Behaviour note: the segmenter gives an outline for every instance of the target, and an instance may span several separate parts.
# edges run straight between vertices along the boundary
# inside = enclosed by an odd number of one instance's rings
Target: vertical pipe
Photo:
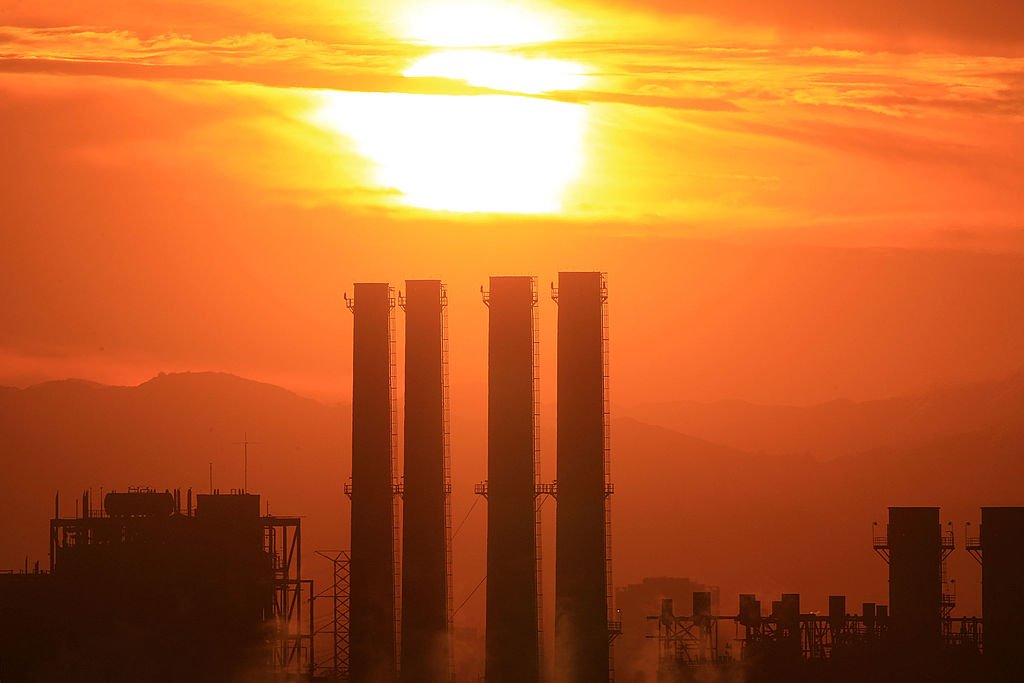
[[[488,683],[537,683],[540,679],[536,521],[534,361],[536,291],[533,276],[490,277],[488,360],[488,502],[485,672]]]
[[[390,357],[392,301],[390,287],[385,283],[356,283],[351,307],[354,315],[353,351],[352,483],[351,546],[351,641],[350,660],[352,680],[368,683],[393,683],[397,673],[396,652],[393,524],[392,419]]]
[[[557,398],[557,472],[558,494],[556,532],[555,662],[557,683],[597,683],[609,680],[608,591],[606,572],[605,485],[605,399],[603,330],[604,278],[601,272],[563,272],[558,275]]]
[[[400,677],[403,683],[447,683],[449,676],[448,601],[448,545],[446,516],[447,480],[445,451],[444,398],[442,360],[442,286],[439,280],[407,281],[404,305],[406,318],[405,374],[404,479],[402,555],[403,559],[402,590],[401,658]]]
[[[982,553],[982,605],[984,624],[984,661],[986,680],[999,682],[1024,681],[1024,657],[1019,646],[1024,640],[1024,539],[1024,507],[983,507],[982,512],[981,541]]]

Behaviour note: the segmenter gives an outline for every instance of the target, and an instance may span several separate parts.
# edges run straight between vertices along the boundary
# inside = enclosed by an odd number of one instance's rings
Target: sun
[[[408,78],[441,77],[499,91],[493,95],[324,92],[312,122],[353,140],[357,151],[373,163],[374,177],[369,181],[406,206],[456,212],[520,213],[561,213],[562,197],[581,172],[587,106],[545,99],[543,93],[581,89],[588,79],[584,66],[570,61],[519,56],[511,46],[559,39],[558,23],[518,5],[476,2],[420,5],[404,17],[403,40],[424,43],[440,49],[419,58],[402,73]]]
[[[400,192],[401,203],[414,207],[457,212],[522,213],[557,213],[562,209],[563,190],[579,175],[582,162],[582,132],[587,111],[580,105],[507,95],[472,96],[416,95],[388,93],[351,93],[331,92],[322,94],[322,102],[313,121],[353,139],[359,152],[374,162],[376,185]]]

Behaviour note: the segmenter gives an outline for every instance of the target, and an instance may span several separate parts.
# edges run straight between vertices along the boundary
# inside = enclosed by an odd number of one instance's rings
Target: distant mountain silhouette
[[[1024,370],[1004,379],[944,386],[917,395],[859,402],[839,400],[804,407],[754,404],[741,401],[724,401],[711,403],[679,402],[642,405],[629,413],[638,419],[739,449],[765,453],[806,453],[823,459],[902,445],[909,446],[926,440],[981,431],[1024,431]]]
[[[887,601],[887,576],[884,564],[871,550],[872,521],[884,524],[889,505],[941,506],[943,521],[952,521],[959,549],[949,560],[950,576],[957,578],[960,607],[968,614],[980,613],[980,570],[962,548],[965,521],[980,522],[980,505],[1024,505],[1024,439],[1019,430],[990,430],[949,436],[822,461],[806,455],[753,454],[629,419],[613,421],[614,547],[621,584],[640,576],[669,574],[695,577],[722,587],[722,608],[734,608],[737,592],[803,592],[810,609],[822,609],[829,593],[848,593],[853,601]]]
[[[887,599],[885,566],[870,550],[871,521],[884,521],[887,505],[940,505],[962,541],[962,521],[979,520],[979,505],[1024,503],[1024,430],[1017,425],[1023,378],[1016,376],[1005,381],[950,387],[919,396],[864,403],[838,402],[805,408],[777,408],[730,403],[699,407],[651,407],[649,416],[612,419],[615,579],[620,585],[654,575],[690,576],[722,587],[722,610],[732,610],[736,592],[803,591],[808,609],[822,608],[827,593],[849,593],[851,601]],[[273,512],[304,515],[304,548],[347,547],[349,506],[340,490],[349,473],[350,407],[328,406],[271,385],[218,373],[163,374],[136,387],[111,387],[71,379],[22,389],[0,388],[0,516],[0,568],[21,566],[25,554],[46,564],[46,524],[53,511],[53,492],[60,488],[62,512],[68,515],[83,487],[173,486],[209,488],[209,462],[214,464],[214,486],[223,490],[242,486],[242,439],[245,432],[254,443],[249,449],[249,490],[263,494]],[[453,508],[456,526],[473,503],[472,484],[484,478],[485,428],[482,414],[462,412],[453,415]],[[455,598],[464,598],[482,577],[485,503],[480,503],[455,540]],[[961,604],[975,614],[981,572],[962,550],[951,557],[950,574],[960,579]],[[545,507],[546,563],[553,558],[554,511]],[[460,619],[482,615],[483,599],[478,597],[463,610]],[[543,452],[544,472],[553,473],[554,452]],[[652,424],[668,417],[678,420],[678,430]],[[823,461],[816,455],[847,455]]]
[[[94,500],[98,500],[99,486],[124,490],[129,486],[191,486],[199,493],[209,489],[209,463],[213,462],[214,486],[222,490],[243,487],[242,439],[246,434],[255,443],[249,447],[249,490],[264,494],[272,512],[310,514],[307,534],[329,538],[348,526],[341,521],[348,511],[340,489],[348,473],[347,442],[351,412],[347,407],[330,407],[275,386],[220,373],[162,374],[136,387],[106,386],[79,380],[48,382],[21,390],[6,388],[0,392],[0,450],[5,465],[0,494],[0,513],[9,521],[0,527],[0,567],[20,566],[25,552],[46,563],[46,520],[53,515],[54,491],[61,490],[61,512],[69,516],[83,488],[93,486]]]

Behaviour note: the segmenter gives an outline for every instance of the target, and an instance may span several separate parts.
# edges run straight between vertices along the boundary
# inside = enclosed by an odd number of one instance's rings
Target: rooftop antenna
[[[211,495],[213,492],[213,465],[211,460],[209,463],[209,488]]]
[[[243,445],[243,484],[242,491],[243,493],[247,491],[247,453],[248,445],[252,444],[256,445],[261,442],[250,442],[247,437],[247,433],[244,433],[242,442],[233,442],[237,445]]]

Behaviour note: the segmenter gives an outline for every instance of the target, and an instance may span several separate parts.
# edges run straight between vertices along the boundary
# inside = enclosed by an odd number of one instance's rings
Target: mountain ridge
[[[919,429],[920,441],[902,443],[903,434],[867,450],[829,459],[801,450],[785,453],[755,452],[620,413],[612,420],[613,540],[617,584],[631,583],[652,575],[693,576],[722,587],[724,608],[737,592],[805,591],[810,608],[830,592],[845,592],[854,600],[886,601],[886,576],[870,549],[871,521],[883,521],[887,505],[942,505],[944,520],[976,521],[980,505],[1024,503],[1017,491],[1024,476],[1024,435],[1019,427],[997,419],[978,429],[948,434]],[[349,474],[350,406],[329,405],[270,384],[223,373],[170,373],[127,388],[59,381],[0,393],[0,452],[6,476],[0,482],[0,514],[13,522],[0,529],[0,567],[20,566],[26,553],[34,559],[46,559],[46,521],[52,516],[54,489],[60,489],[63,514],[70,514],[74,494],[90,486],[122,489],[134,485],[229,489],[242,487],[242,439],[250,438],[248,488],[261,494],[274,512],[303,516],[304,549],[347,546],[348,506],[341,489]],[[485,505],[474,514],[473,484],[486,477],[486,420],[478,405],[453,415],[452,506],[456,521],[469,515],[455,543],[455,595],[469,595],[484,572]],[[1017,399],[1015,383],[1003,394],[998,384],[952,393],[974,403],[996,402],[1010,410]],[[953,556],[951,572],[959,578],[964,609],[972,609],[978,575],[972,560]],[[542,470],[550,480],[555,456],[551,420],[542,431]],[[459,618],[474,623],[482,618],[482,601],[473,601]],[[554,521],[548,509],[544,529],[545,544],[553,548]]]

